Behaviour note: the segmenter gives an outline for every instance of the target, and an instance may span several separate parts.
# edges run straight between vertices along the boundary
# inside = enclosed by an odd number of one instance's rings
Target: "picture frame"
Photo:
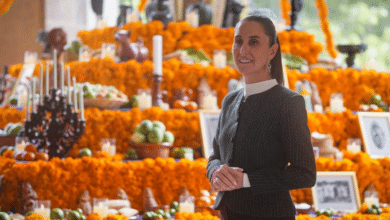
[[[288,76],[287,71],[287,67],[283,65],[283,86],[287,88],[288,89],[290,89],[289,86]]]
[[[213,153],[213,140],[216,134],[216,131],[218,126],[220,110],[200,110],[199,113],[200,124],[202,141],[203,144],[202,151],[204,158],[208,159]]]
[[[337,171],[335,172],[317,172],[317,180],[315,185],[312,189],[313,201],[313,205],[315,210],[321,210],[331,208],[338,212],[349,213],[358,212],[360,205],[360,198],[357,180],[355,172],[347,171],[345,172]]]
[[[375,159],[378,158],[390,157],[390,113],[383,112],[358,112],[359,123],[362,135],[363,142],[363,146],[362,150],[371,156],[370,157]]]

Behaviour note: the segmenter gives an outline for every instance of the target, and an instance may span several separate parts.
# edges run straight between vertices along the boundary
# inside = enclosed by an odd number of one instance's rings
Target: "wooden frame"
[[[203,145],[202,149],[204,157],[204,158],[208,159],[209,157],[213,152],[213,145],[212,145],[216,130],[218,125],[220,110],[200,110],[199,113],[200,124],[202,140]],[[209,122],[211,118],[214,125],[210,126]]]
[[[284,64],[283,66],[283,86],[287,88],[287,89],[291,89],[289,87],[288,75],[287,72],[287,68]],[[294,90],[293,88],[292,90]]]
[[[340,211],[348,213],[357,212],[360,206],[360,198],[357,180],[355,172],[317,172],[317,180],[316,184],[312,189],[313,199],[313,203],[315,210],[319,210],[328,208],[332,208],[337,211]],[[322,193],[319,193],[321,187],[324,187]],[[326,196],[326,193],[333,194],[333,196]],[[338,202],[334,200],[339,200]]]
[[[363,150],[367,153],[373,158],[377,158],[390,157],[390,113],[368,112],[358,112],[359,125],[361,129],[363,141]]]

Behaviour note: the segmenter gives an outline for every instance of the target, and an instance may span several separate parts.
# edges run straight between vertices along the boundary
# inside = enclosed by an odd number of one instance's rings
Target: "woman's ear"
[[[269,56],[269,60],[272,60],[275,56],[278,50],[279,46],[276,42],[275,44],[271,46]]]

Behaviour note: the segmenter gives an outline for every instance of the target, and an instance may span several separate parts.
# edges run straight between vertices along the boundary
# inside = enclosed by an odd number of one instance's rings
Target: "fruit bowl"
[[[168,158],[170,153],[170,149],[173,145],[170,143],[137,143],[130,140],[129,141],[129,145],[135,149],[137,153],[140,158],[154,158],[154,159],[158,157],[164,158]]]

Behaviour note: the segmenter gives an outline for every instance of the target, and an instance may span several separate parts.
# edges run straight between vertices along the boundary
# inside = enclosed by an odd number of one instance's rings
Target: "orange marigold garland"
[[[364,103],[370,103],[372,95],[379,94],[385,103],[390,103],[390,96],[388,91],[390,91],[390,84],[385,82],[390,82],[390,74],[383,72],[377,72],[373,70],[358,70],[350,68],[346,69],[341,69],[329,71],[324,68],[316,68],[307,73],[301,73],[296,70],[288,70],[288,79],[290,88],[294,88],[297,80],[305,79],[309,81],[313,81],[318,87],[324,108],[330,105],[330,95],[333,93],[342,93],[344,97],[344,106],[352,111],[357,111],[360,109],[360,105]]]
[[[320,54],[323,49],[323,47],[320,43],[315,41],[314,35],[307,32],[302,32],[294,30],[289,31],[283,31],[278,33],[278,37],[280,42],[281,51],[284,53],[289,53],[301,56],[303,58],[309,63],[307,64],[312,64],[316,63],[318,59],[318,55]]]
[[[17,198],[17,188],[20,181],[29,181],[40,199],[45,200],[51,200],[52,207],[57,207],[75,209],[77,206],[77,199],[83,190],[88,190],[92,198],[114,198],[119,187],[125,190],[133,207],[138,210],[142,209],[143,191],[146,186],[151,188],[158,204],[163,205],[168,205],[173,201],[178,201],[182,187],[186,187],[193,196],[201,197],[201,190],[210,190],[210,185],[206,175],[206,166],[207,162],[204,158],[193,161],[183,159],[176,163],[173,158],[163,159],[159,158],[155,159],[146,159],[136,162],[123,162],[111,161],[85,157],[78,159],[67,158],[63,160],[55,158],[48,162],[32,162],[24,164],[14,164],[11,166],[2,163],[6,161],[12,162],[12,160],[0,157],[0,174],[4,174],[6,191],[6,200],[0,201],[1,210],[9,210]],[[7,166],[4,170],[2,165]]]
[[[337,56],[337,51],[336,51],[332,36],[332,34],[330,30],[329,21],[327,18],[328,12],[327,6],[325,0],[316,0],[316,5],[318,9],[319,16],[321,20],[321,26],[326,38],[326,44],[327,50],[330,55],[332,58],[336,58]]]
[[[144,11],[146,6],[149,1],[150,0],[140,0],[139,4],[138,5],[138,9],[141,13],[142,12]]]
[[[162,21],[153,21],[143,25],[139,20],[138,22],[126,23],[121,29],[131,31],[131,41],[136,42],[139,36],[143,39],[146,47],[148,48],[151,56],[152,56],[153,50],[152,52],[153,44],[152,37],[157,34],[163,36],[163,54],[171,53],[179,49],[189,48],[204,49],[209,56],[212,56],[214,50],[222,50],[230,51],[233,43],[234,28],[225,29],[217,28],[211,25],[202,25],[201,27],[195,28],[191,27],[187,22],[170,22],[165,30]],[[78,36],[83,44],[86,45],[92,49],[99,49],[103,43],[116,43],[114,37],[115,31],[120,29],[117,27],[109,27],[111,28],[97,29],[89,31],[83,30],[78,33]]]
[[[192,161],[185,159],[175,162],[173,158],[163,159],[146,159],[136,162],[120,162],[84,157],[80,159],[67,158],[63,160],[55,158],[48,162],[41,161],[17,164],[11,159],[0,157],[0,174],[4,174],[7,200],[0,201],[0,205],[4,210],[8,210],[17,198],[17,192],[18,182],[23,181],[30,182],[40,198],[46,200],[51,200],[53,206],[57,207],[74,209],[78,195],[85,189],[89,190],[92,197],[103,198],[114,198],[118,188],[123,188],[128,195],[133,207],[139,210],[142,206],[143,191],[144,187],[151,187],[158,204],[162,205],[178,199],[182,187],[186,187],[196,198],[201,196],[201,190],[210,190],[210,185],[206,175],[206,168],[207,160],[203,159]],[[316,158],[316,166],[318,171],[356,171],[360,197],[369,184],[373,184],[379,193],[379,198],[382,203],[390,203],[390,177],[390,158],[380,159],[372,159],[365,153],[353,154],[349,152],[344,152],[345,158],[341,161],[335,161],[331,158]],[[291,192],[294,202],[299,203],[303,202],[312,203],[312,197],[310,189],[292,190]],[[390,211],[385,209],[383,213],[389,213]]]
[[[227,54],[232,48],[234,36],[234,28],[232,27],[225,29],[217,28],[212,25],[203,25],[197,28],[190,28],[188,31],[178,43],[177,49],[186,48],[193,48],[197,50],[203,49],[208,55],[208,56],[213,57],[214,50],[225,50]]]
[[[25,217],[24,220],[46,220],[46,218],[39,214],[36,214],[34,213],[30,215]]]
[[[119,28],[117,27],[107,27],[103,29],[94,29],[89,31],[83,30],[82,29],[79,33],[78,31],[77,37],[80,38],[81,42],[85,45],[92,49],[97,49],[101,48],[102,44],[105,43],[113,43],[117,44],[114,37],[115,33]]]
[[[291,12],[291,5],[289,0],[280,0],[281,13],[283,18],[285,21],[287,26],[291,24],[291,21],[289,13]]]
[[[5,13],[8,12],[8,11],[10,8],[13,2],[13,0],[1,0],[0,3],[0,16]]]

